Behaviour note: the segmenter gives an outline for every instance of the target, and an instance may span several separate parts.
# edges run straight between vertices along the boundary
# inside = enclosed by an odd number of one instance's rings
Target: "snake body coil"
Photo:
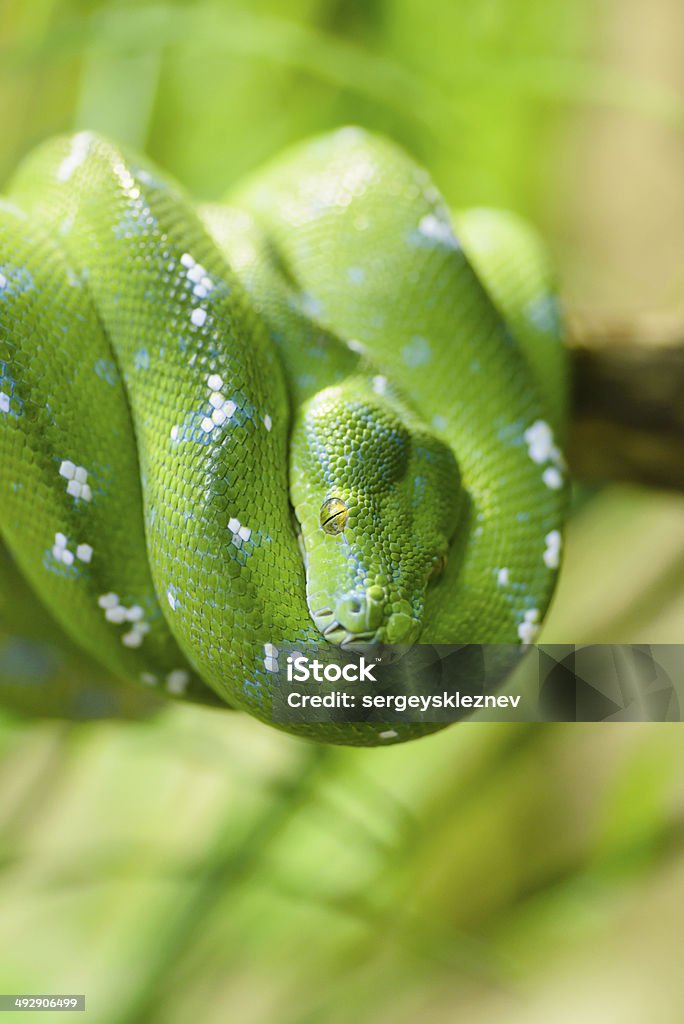
[[[190,699],[229,704],[270,722],[273,670],[280,644],[356,645],[360,643],[528,643],[535,639],[558,568],[565,486],[558,438],[563,426],[565,366],[549,273],[543,252],[531,230],[509,215],[474,209],[451,217],[427,174],[393,144],[352,128],[298,146],[234,191],[224,203],[199,209],[156,167],[90,132],[48,142],[27,158],[0,206],[0,532],[16,563],[65,630],[111,671]],[[289,729],[330,743],[383,743],[382,725],[294,723]],[[396,741],[430,730],[404,723],[391,731]]]

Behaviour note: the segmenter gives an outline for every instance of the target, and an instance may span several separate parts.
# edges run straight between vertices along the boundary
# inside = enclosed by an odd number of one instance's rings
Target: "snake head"
[[[457,463],[450,449],[421,423],[395,394],[377,394],[364,378],[354,378],[319,392],[302,407],[293,427],[290,474],[292,503],[300,526],[306,566],[308,608],[317,627],[327,640],[344,647],[364,643],[412,644],[420,636],[426,589],[445,565],[450,541],[458,523],[462,494]]]

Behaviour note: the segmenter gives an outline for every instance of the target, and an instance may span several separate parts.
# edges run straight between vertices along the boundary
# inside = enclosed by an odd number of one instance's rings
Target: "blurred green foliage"
[[[141,723],[30,722],[3,711],[0,722],[0,991],[86,992],[90,1018],[99,1022],[240,1022],[244,1024],[328,1024],[471,1020],[477,1024],[594,1021],[679,1023],[683,996],[679,958],[684,750],[677,726],[463,725],[405,747],[362,751],[315,748],[237,715],[175,706]],[[218,197],[232,181],[299,137],[352,121],[391,134],[426,163],[451,203],[509,205],[546,227],[564,282],[576,273],[561,230],[590,202],[594,181],[559,174],[592,107],[657,123],[674,136],[684,124],[681,99],[662,82],[637,80],[602,56],[603,33],[620,14],[614,5],[552,0],[219,0],[194,3],[88,2],[84,0],[0,1],[0,177],[7,178],[24,152],[51,133],[89,126],[145,149],[199,197]],[[675,642],[684,636],[684,504],[680,498],[611,487],[585,500],[571,522],[559,594],[545,632],[546,641]],[[585,246],[581,271],[599,285],[609,276]]]
[[[550,91],[574,93],[570,75],[564,86],[553,78],[576,50],[583,18],[579,5],[492,0],[471,4],[406,0],[312,0],[146,4],[36,1],[29,4],[5,3],[1,16],[3,49],[1,95],[4,135],[0,173],[7,175],[24,151],[50,133],[84,127],[98,129],[148,151],[199,196],[219,196],[231,182],[295,139],[351,120],[391,134],[429,164],[445,191],[462,205],[483,201],[529,207],[544,166],[545,142],[553,126],[546,115]],[[521,161],[520,154],[535,150],[534,159]]]

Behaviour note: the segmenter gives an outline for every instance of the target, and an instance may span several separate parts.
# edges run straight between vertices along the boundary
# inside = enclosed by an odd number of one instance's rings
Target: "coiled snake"
[[[298,146],[231,192],[225,203],[199,208],[157,167],[91,132],[47,142],[26,158],[0,205],[0,528],[5,544],[35,592],[70,636],[114,673],[189,699],[225,702],[270,722],[272,670],[279,644],[531,643],[545,613],[558,567],[565,496],[564,468],[557,440],[563,428],[565,365],[551,278],[542,248],[533,232],[513,216],[479,209],[451,216],[427,173],[391,142],[350,127]],[[288,727],[324,742],[379,744],[382,726],[300,723]],[[392,732],[397,741],[428,731],[426,726],[401,725]]]

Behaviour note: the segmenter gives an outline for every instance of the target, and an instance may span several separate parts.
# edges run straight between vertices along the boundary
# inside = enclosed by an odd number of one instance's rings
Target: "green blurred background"
[[[678,725],[464,724],[404,747],[364,751],[318,748],[268,729],[240,715],[174,705],[135,722],[136,697],[119,703],[119,718],[79,724],[0,711],[0,992],[86,992],[90,1019],[100,1022],[238,1022],[242,1024],[412,1024],[416,1022],[681,1024],[684,995],[679,944],[684,890],[684,746]],[[92,127],[145,149],[201,198],[219,197],[231,182],[292,140],[351,121],[391,134],[426,164],[452,205],[501,204],[528,215],[549,238],[567,304],[601,312],[679,309],[684,290],[684,9],[673,0],[309,0],[154,4],[73,0],[0,1],[0,176],[4,181],[29,148],[53,132]],[[559,590],[543,641],[675,643],[684,639],[684,498],[613,485],[578,493]],[[0,643],[17,627],[7,604],[0,608]],[[50,630],[39,618],[23,626],[30,643]]]

